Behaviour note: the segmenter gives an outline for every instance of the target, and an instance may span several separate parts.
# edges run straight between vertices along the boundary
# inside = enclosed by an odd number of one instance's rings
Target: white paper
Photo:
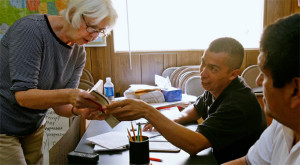
[[[151,138],[162,135],[157,131],[143,131],[142,134],[144,136],[148,136],[146,137]]]
[[[165,102],[165,99],[163,93],[159,91],[154,91],[150,92],[140,95],[140,99],[148,103],[156,103]]]
[[[108,149],[114,149],[128,145],[129,145],[129,141],[127,136],[126,133],[118,132],[110,132],[106,133],[95,136],[86,139],[89,141],[93,143],[101,146]]]
[[[94,147],[94,151],[112,151],[123,150],[127,148],[126,146],[116,148],[112,149],[109,149],[102,146],[96,144]]]
[[[161,76],[157,75],[155,75],[155,84],[160,88],[170,88],[171,87],[171,83],[169,77],[165,78]]]

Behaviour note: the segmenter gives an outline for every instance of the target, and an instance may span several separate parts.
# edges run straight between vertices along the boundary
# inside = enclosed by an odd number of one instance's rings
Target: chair
[[[166,69],[162,72],[162,77],[166,77],[165,78],[169,76],[170,79],[170,75],[178,68],[180,67],[170,67]]]
[[[180,76],[178,88],[182,89],[182,93],[185,93],[185,85],[188,79],[189,79],[194,76],[200,76],[200,72],[198,71],[190,71],[186,72]]]
[[[181,71],[178,75],[175,81],[175,87],[183,89],[180,87],[180,84],[181,80],[185,77],[187,73],[191,72],[196,73],[194,72],[199,72],[200,66],[198,65],[194,65],[196,66],[189,66]],[[200,73],[199,74],[200,76]]]
[[[82,80],[86,80],[94,84],[94,80],[92,75],[87,69],[83,69],[82,75],[80,79]]]
[[[93,89],[91,88],[95,85],[93,83],[87,80],[81,79],[79,84],[78,87],[79,89],[88,90]]]
[[[172,86],[175,87],[176,80],[179,73],[186,68],[188,68],[186,66],[183,66],[176,68],[172,73],[170,76],[170,81]]]
[[[260,72],[258,65],[252,65],[250,66],[249,66],[242,72],[241,77],[243,77],[247,85],[251,88],[256,88],[258,87],[256,83],[256,79]]]
[[[198,96],[202,95],[205,90],[203,88],[201,84],[201,80],[200,76],[194,76],[190,77],[186,82],[185,85],[184,89],[185,87],[185,94],[196,96]]]
[[[188,71],[192,71],[199,70],[200,65],[191,65],[189,66],[183,66],[179,67],[171,74],[170,79],[172,86],[177,88],[179,84],[179,79],[181,75],[182,74]]]

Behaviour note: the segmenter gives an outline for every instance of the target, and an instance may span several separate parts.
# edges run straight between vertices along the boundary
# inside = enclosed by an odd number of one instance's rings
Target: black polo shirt
[[[205,121],[199,125],[196,131],[204,135],[210,142],[212,146],[214,155],[219,163],[223,163],[246,155],[247,151],[256,141],[267,126],[265,115],[255,95],[250,88],[245,85],[243,79],[239,77],[237,77],[227,86],[217,99],[213,101],[213,95],[207,91],[197,99],[194,105],[197,111]]]

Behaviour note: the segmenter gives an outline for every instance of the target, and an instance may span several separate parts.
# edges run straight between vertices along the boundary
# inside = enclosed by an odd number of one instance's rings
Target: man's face
[[[262,86],[263,88],[263,92],[264,96],[263,97],[264,105],[264,109],[268,115],[278,120],[278,118],[282,118],[285,114],[284,110],[287,105],[285,101],[286,101],[284,88],[274,88],[273,85],[273,78],[272,78],[270,70],[263,69],[263,65],[265,61],[265,57],[263,53],[259,53],[261,54],[258,57],[258,64],[261,71],[260,75],[257,77],[256,82],[258,86]]]
[[[216,98],[217,98],[236,76],[233,76],[232,71],[229,72],[229,67],[227,63],[229,57],[227,53],[221,52],[217,53],[207,50],[203,56],[201,62],[200,69],[201,83],[204,89],[208,91]]]

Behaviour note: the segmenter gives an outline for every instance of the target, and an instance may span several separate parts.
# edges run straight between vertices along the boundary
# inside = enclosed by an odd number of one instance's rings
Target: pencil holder
[[[142,136],[142,141],[134,141],[129,140],[129,157],[130,165],[149,165],[150,160],[149,159],[149,141],[147,136]]]

